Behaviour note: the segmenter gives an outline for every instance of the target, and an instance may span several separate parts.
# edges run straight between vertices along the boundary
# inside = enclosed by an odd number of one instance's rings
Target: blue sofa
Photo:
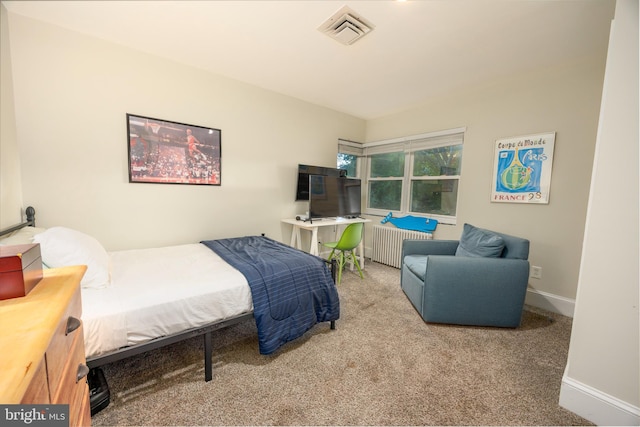
[[[466,325],[506,327],[516,328],[520,325],[529,275],[529,240],[483,229],[465,223],[461,240],[405,240],[402,249],[401,287],[410,301],[426,322]]]

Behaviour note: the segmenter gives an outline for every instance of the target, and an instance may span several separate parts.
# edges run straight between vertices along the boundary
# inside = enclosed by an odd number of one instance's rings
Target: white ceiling
[[[369,119],[412,108],[445,93],[529,70],[547,67],[606,50],[610,25],[614,10],[614,0],[504,0],[338,1],[3,1],[9,12],[24,15],[174,60],[365,119]],[[376,27],[353,45],[344,46],[316,29],[345,4]]]

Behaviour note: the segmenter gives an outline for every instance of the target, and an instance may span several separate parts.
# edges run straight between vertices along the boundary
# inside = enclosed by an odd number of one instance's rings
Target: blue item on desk
[[[417,231],[426,232],[432,232],[436,229],[438,222],[437,220],[429,218],[419,217],[409,215],[401,218],[393,218],[391,212],[381,220],[382,224],[389,222],[398,228]]]

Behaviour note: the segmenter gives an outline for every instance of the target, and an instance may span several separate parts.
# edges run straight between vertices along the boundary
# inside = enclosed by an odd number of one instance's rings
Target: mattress
[[[155,338],[179,332],[253,311],[251,292],[245,276],[203,245],[198,243],[158,248],[128,250],[109,253],[111,265],[111,283],[109,287],[98,289],[82,289],[82,317],[84,329],[86,356],[92,357],[127,346],[143,343]]]

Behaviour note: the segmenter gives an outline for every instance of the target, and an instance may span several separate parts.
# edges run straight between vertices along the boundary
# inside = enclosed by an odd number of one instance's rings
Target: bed
[[[89,266],[81,284],[84,335],[87,366],[93,368],[197,336],[204,336],[204,364],[206,381],[212,380],[212,335],[214,331],[254,318],[258,332],[258,349],[261,354],[272,354],[285,344],[298,338],[318,323],[328,322],[333,330],[340,313],[339,297],[335,285],[335,264],[328,268],[326,261],[263,236],[250,236],[155,248],[108,252],[91,236],[64,227],[38,228],[35,223],[35,210],[30,206],[26,211],[28,221],[0,232],[0,244],[40,243],[44,267],[83,264]]]

